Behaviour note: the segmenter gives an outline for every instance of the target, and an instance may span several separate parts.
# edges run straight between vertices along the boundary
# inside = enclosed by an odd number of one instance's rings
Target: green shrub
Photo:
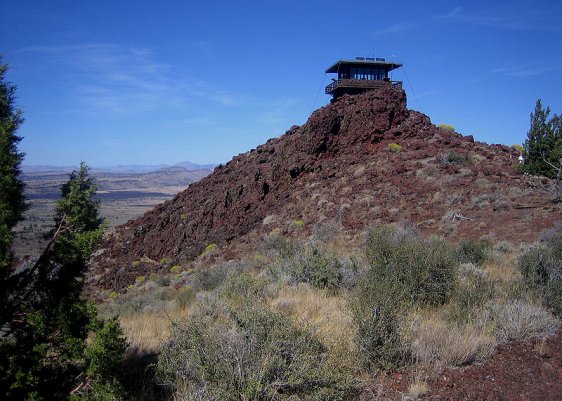
[[[443,155],[442,155],[441,159],[442,163],[447,165],[451,164],[456,165],[464,165],[471,164],[473,160],[471,156],[468,154],[452,152],[449,152]]]
[[[262,242],[259,246],[259,250],[264,253],[269,253],[273,252],[278,257],[283,259],[291,257],[297,252],[302,249],[302,245],[301,241],[294,239],[276,235],[269,235],[264,238]]]
[[[302,230],[305,224],[303,220],[295,220],[292,222],[292,226],[294,230]]]
[[[453,125],[447,124],[439,124],[438,127],[442,129],[444,129],[450,131],[455,131],[455,127]]]
[[[361,362],[364,367],[371,370],[375,368],[388,370],[398,368],[406,358],[405,347],[400,338],[399,331],[400,321],[410,307],[417,305],[441,305],[448,300],[452,292],[457,263],[453,249],[443,240],[438,238],[421,238],[412,226],[399,227],[384,225],[369,232],[366,245],[366,254],[370,267],[359,280],[351,296],[351,306],[355,323],[358,329],[357,342]]]
[[[123,356],[127,346],[123,332],[117,319],[113,319],[106,322],[102,322],[96,331],[85,352],[86,359],[88,367],[87,374],[100,380],[110,377],[120,377]]]
[[[137,276],[135,280],[135,281],[137,284],[141,284],[145,281],[145,277],[143,276]]]
[[[383,281],[391,293],[403,302],[411,305],[415,304],[440,305],[446,302],[453,288],[454,280],[458,263],[455,253],[451,246],[443,239],[436,237],[422,238],[412,227],[397,227],[389,225],[380,227],[369,232],[366,245],[366,256],[370,264],[369,277],[375,280]]]
[[[289,275],[291,283],[294,284],[302,282],[307,283],[317,288],[326,289],[333,291],[337,290],[342,284],[343,274],[342,276],[343,265],[335,256],[327,254],[327,252],[318,245],[313,243],[308,243],[289,258],[282,262],[281,269]]]
[[[390,152],[397,153],[401,151],[402,150],[402,146],[396,143],[390,143],[388,146]]]
[[[516,144],[512,145],[512,148],[522,154],[523,154],[524,150],[524,147],[520,144]]]
[[[85,386],[78,392],[70,397],[70,401],[108,401],[121,399],[123,388],[121,382],[123,375],[123,359],[127,344],[122,330],[117,319],[112,319],[106,322],[99,320],[95,315],[95,307],[89,306],[90,315],[93,313],[89,328],[93,334],[85,350],[86,373],[88,380],[89,386]]]
[[[162,258],[159,262],[160,264],[164,266],[165,265],[171,262],[170,261],[168,258]]]
[[[211,291],[215,289],[221,285],[226,280],[228,273],[228,269],[223,266],[217,266],[204,270],[200,270],[194,273],[193,278],[192,287],[197,291]]]
[[[471,263],[465,263],[460,266],[452,295],[446,313],[449,320],[458,323],[466,323],[476,318],[480,308],[493,300],[496,294],[496,290],[494,282],[489,278],[485,271],[480,269]]]
[[[259,303],[228,303],[220,302],[211,308],[196,311],[183,323],[175,326],[170,340],[163,348],[159,358],[157,370],[160,382],[175,392],[178,399],[217,400],[231,401],[246,400],[291,400],[295,399],[318,400],[337,400],[350,399],[355,395],[347,378],[329,368],[327,361],[327,349],[316,337],[313,331],[307,328],[298,328],[284,315],[271,311]]]
[[[386,289],[380,282],[370,280],[365,278],[365,280],[361,280],[351,296],[351,305],[352,315],[357,328],[357,334],[356,338],[359,361],[364,368],[370,371],[377,369],[393,370],[402,366],[406,358],[405,348],[399,333],[400,320],[403,315],[404,309],[402,305],[386,293]]]
[[[522,274],[525,285],[543,300],[544,304],[558,314],[562,314],[562,226],[556,228],[543,237],[540,243],[532,247],[519,258],[519,268]]]
[[[492,249],[492,245],[491,241],[487,239],[473,240],[463,240],[460,244],[458,250],[458,257],[461,262],[466,263],[472,263],[480,267],[489,257],[491,253]]]
[[[212,243],[207,245],[204,252],[206,253],[210,253],[214,252],[217,248],[218,247],[216,243]]]
[[[176,293],[174,298],[176,302],[180,308],[185,308],[191,304],[195,298],[196,297],[196,293],[194,289],[190,286],[184,286],[179,289]]]
[[[223,297],[232,299],[234,298],[257,299],[264,299],[265,289],[268,283],[264,280],[256,278],[251,274],[247,272],[242,272],[240,273],[235,271],[229,274],[221,287],[220,292]]]
[[[182,269],[181,266],[177,265],[175,265],[170,268],[170,273],[174,274],[178,274],[181,273]]]

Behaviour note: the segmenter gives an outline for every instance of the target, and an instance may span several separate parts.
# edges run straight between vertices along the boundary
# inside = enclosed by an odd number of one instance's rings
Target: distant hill
[[[177,163],[173,166],[177,166],[182,167],[189,171],[196,170],[204,170],[208,169],[211,170],[218,165],[214,164],[206,164],[202,165],[196,164],[193,163],[188,161],[184,161],[184,162]]]
[[[93,169],[91,174],[95,176],[99,194],[114,191],[151,191],[156,192],[167,187],[185,187],[211,173],[211,169],[188,170],[178,166],[166,166],[147,172],[126,172],[124,168],[120,171]],[[59,194],[59,187],[68,180],[68,174],[74,168],[41,166],[40,168],[24,168],[22,177],[26,185],[25,192],[28,199],[45,198],[57,198]]]
[[[108,166],[92,167],[92,174],[96,175],[99,173],[145,173],[152,172],[171,167],[181,167],[188,171],[205,170],[213,170],[216,164],[206,164],[202,165],[193,163],[189,161],[184,161],[171,165],[167,164],[147,165],[133,164],[135,165],[124,165]],[[29,175],[33,175],[37,173],[52,174],[67,174],[79,168],[76,166],[64,166],[42,165],[22,165],[22,173]]]
[[[426,115],[407,109],[405,92],[390,87],[354,96],[345,95],[313,113],[304,126],[292,126],[285,134],[233,159],[173,198],[136,219],[116,228],[112,235],[106,237],[92,262],[89,284],[91,288],[120,290],[133,283],[136,277],[164,268],[157,263],[142,262],[166,258],[176,264],[185,264],[199,256],[209,244],[216,244],[225,260],[251,253],[266,234],[289,235],[298,221],[299,235],[307,235],[315,227],[328,222],[340,225],[350,234],[349,248],[360,241],[362,231],[374,225],[390,222],[410,222],[427,234],[437,234],[456,240],[487,235],[495,239],[515,242],[534,240],[539,232],[562,219],[559,212],[537,180],[519,173],[516,151],[506,146],[475,142],[474,138],[434,126]]]

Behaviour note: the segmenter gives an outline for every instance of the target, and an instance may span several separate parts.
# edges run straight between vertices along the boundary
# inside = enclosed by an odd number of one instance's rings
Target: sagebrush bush
[[[351,306],[358,332],[357,339],[361,362],[365,368],[394,369],[404,363],[406,355],[399,331],[400,321],[409,308],[415,305],[441,305],[448,300],[452,291],[457,263],[454,251],[447,243],[438,238],[421,238],[415,228],[411,226],[398,227],[386,224],[369,232],[366,245],[366,254],[370,267],[360,279],[351,297]]]
[[[266,293],[266,288],[269,283],[265,280],[257,278],[248,272],[231,272],[227,277],[220,289],[221,296],[232,299],[237,298],[242,298],[258,300],[264,300]]]
[[[489,278],[487,273],[471,263],[466,263],[459,266],[456,282],[448,306],[447,304],[446,315],[451,322],[455,322],[463,324],[471,321],[478,315],[479,309],[492,300],[496,293],[496,287],[494,282]]]
[[[319,241],[325,242],[332,241],[342,232],[343,228],[341,222],[336,219],[330,219],[321,222],[315,225],[312,230],[312,237]]]
[[[369,279],[383,281],[388,288],[389,294],[400,300],[409,304],[430,305],[441,305],[447,301],[452,291],[458,262],[453,248],[443,239],[436,237],[422,238],[412,227],[399,227],[388,225],[374,229],[368,234],[366,246],[366,255],[370,264]]]
[[[562,314],[562,227],[558,226],[557,228],[543,236],[540,243],[532,247],[519,258],[519,267],[525,283],[527,287],[542,299],[546,306],[550,308],[558,315]]]
[[[315,287],[332,291],[336,291],[342,284],[344,266],[335,255],[331,255],[324,250],[320,245],[313,243],[308,243],[297,251],[289,258],[282,262],[280,268],[289,275],[291,284],[296,284],[302,282],[307,283]]]
[[[480,266],[489,258],[493,248],[490,240],[486,239],[474,240],[468,239],[463,241],[459,244],[458,251],[458,257],[461,262],[466,263],[471,263]]]
[[[197,291],[211,291],[215,289],[221,285],[226,280],[228,273],[228,267],[220,265],[218,266],[214,266],[208,269],[200,270],[194,273],[192,287]]]
[[[442,154],[441,160],[443,164],[464,165],[470,164],[473,160],[471,156],[468,154],[452,152],[450,152],[443,155]]]
[[[296,239],[288,238],[282,236],[272,235],[267,235],[262,241],[258,248],[261,252],[266,253],[270,253],[274,256],[282,259],[292,257],[296,253],[302,248],[302,244],[300,240]]]
[[[396,369],[403,365],[406,359],[405,347],[401,339],[399,331],[401,317],[404,312],[404,308],[390,297],[384,295],[384,287],[373,283],[365,282],[359,283],[351,298],[351,309],[357,332],[356,336],[358,359],[362,367],[370,371],[377,369],[390,370]]]
[[[174,298],[178,306],[183,309],[190,305],[195,299],[196,293],[191,286],[185,286],[178,289],[175,294]]]
[[[526,302],[522,300],[491,301],[483,312],[483,318],[489,321],[499,342],[505,342],[513,340],[523,341],[533,337],[540,337],[552,335],[556,332],[560,322],[545,309],[543,307]]]
[[[318,400],[351,398],[354,394],[347,378],[328,369],[326,348],[307,327],[297,328],[284,314],[273,312],[259,302],[241,302],[231,303],[220,301],[211,308],[205,308],[195,312],[184,322],[175,326],[170,341],[163,347],[158,364],[158,376],[163,384],[169,387],[181,399],[238,401],[243,400],[290,400],[297,399]]]

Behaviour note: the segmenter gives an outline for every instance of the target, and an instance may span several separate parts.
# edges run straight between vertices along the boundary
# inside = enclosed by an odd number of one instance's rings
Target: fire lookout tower
[[[326,73],[338,73],[338,79],[332,78],[332,83],[325,87],[325,94],[331,94],[334,100],[344,94],[356,94],[379,88],[388,85],[392,87],[402,87],[402,81],[392,81],[389,77],[389,72],[402,66],[402,64],[393,62],[388,62],[383,58],[356,57],[355,60],[340,60],[326,70]]]

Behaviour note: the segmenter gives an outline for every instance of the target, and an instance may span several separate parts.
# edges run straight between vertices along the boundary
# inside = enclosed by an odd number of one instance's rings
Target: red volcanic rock
[[[236,157],[181,193],[138,218],[119,227],[105,239],[92,261],[88,283],[91,288],[120,290],[133,283],[136,276],[163,269],[156,261],[166,258],[176,263],[185,263],[201,254],[208,244],[216,243],[226,257],[240,256],[271,231],[286,233],[292,221],[302,220],[307,228],[325,219],[338,219],[346,229],[359,231],[373,225],[388,222],[409,221],[417,224],[423,232],[443,235],[455,240],[466,237],[477,238],[486,234],[498,240],[527,241],[535,239],[538,232],[553,225],[561,216],[538,182],[517,172],[517,154],[506,146],[485,144],[433,125],[427,116],[407,109],[405,92],[390,87],[354,96],[346,95],[313,113],[305,125],[291,127],[284,135]],[[389,143],[399,143],[402,151],[390,152]]]

